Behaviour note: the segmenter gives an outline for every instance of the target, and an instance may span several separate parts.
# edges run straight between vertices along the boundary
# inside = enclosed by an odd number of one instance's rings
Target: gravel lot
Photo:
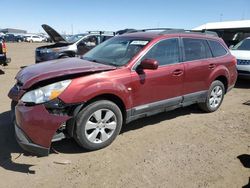
[[[104,149],[93,152],[87,152],[78,147],[74,140],[64,140],[53,144],[54,151],[47,157],[39,158],[26,153],[16,144],[12,125],[10,121],[10,100],[6,95],[15,82],[14,78],[20,67],[34,63],[34,51],[36,47],[43,44],[13,43],[7,44],[8,50],[8,56],[12,58],[11,64],[7,67],[1,69],[5,71],[5,75],[0,75],[0,84],[1,88],[0,95],[0,187],[127,187],[188,187],[192,188],[199,187],[241,187],[249,184],[250,169],[250,80],[239,80],[233,90],[225,96],[224,102],[218,111],[208,114],[202,112],[195,106],[179,109],[133,122],[123,128],[121,133],[112,145]]]

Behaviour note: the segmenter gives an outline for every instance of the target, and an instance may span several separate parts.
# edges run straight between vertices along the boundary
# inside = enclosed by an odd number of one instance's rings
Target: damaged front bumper
[[[57,114],[53,114],[48,111],[43,104],[39,105],[31,106],[27,106],[19,102],[15,108],[16,121],[15,122],[15,129],[17,141],[22,148],[27,151],[40,156],[45,156],[49,154],[51,143],[56,134],[57,130],[63,125],[64,125],[66,121],[70,119],[71,117],[67,115]]]
[[[15,129],[16,139],[21,148],[22,148],[26,151],[33,153],[39,156],[47,156],[49,153],[49,148],[46,148],[33,143],[32,142],[18,126],[15,121]]]

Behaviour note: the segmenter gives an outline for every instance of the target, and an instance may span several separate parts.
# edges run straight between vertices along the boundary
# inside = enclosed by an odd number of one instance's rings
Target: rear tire
[[[213,112],[217,110],[220,106],[221,105],[224,98],[225,91],[225,87],[223,83],[221,81],[217,80],[213,81],[208,91],[207,98],[206,96],[206,101],[204,103],[200,103],[198,104],[200,108],[201,109],[206,112]]]
[[[110,101],[106,100],[100,100],[90,104],[80,111],[77,117],[76,124],[76,132],[75,139],[80,146],[88,150],[97,150],[105,147],[111,144],[119,133],[121,129],[123,121],[122,113],[118,106],[114,103]]]

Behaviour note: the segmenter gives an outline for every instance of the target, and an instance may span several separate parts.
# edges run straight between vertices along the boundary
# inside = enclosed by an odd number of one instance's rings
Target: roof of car
[[[129,33],[121,35],[122,36],[137,37],[139,38],[152,39],[165,36],[170,36],[168,35],[175,36],[179,36],[192,37],[203,38],[218,39],[218,37],[217,37],[212,34],[207,33],[193,32],[177,31],[176,29],[176,32],[172,32],[156,31],[151,31],[147,32],[141,31],[143,32],[137,32]]]

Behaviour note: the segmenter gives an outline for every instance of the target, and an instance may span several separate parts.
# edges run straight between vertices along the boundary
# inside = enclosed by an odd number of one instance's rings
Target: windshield
[[[76,34],[78,35],[74,35],[68,38],[67,41],[70,43],[74,43],[86,35],[87,34]]]
[[[127,37],[114,37],[102,43],[85,54],[82,58],[91,61],[109,65],[117,66],[122,66],[128,63],[137,53],[141,51],[141,49],[149,43],[149,39],[142,39]]]
[[[246,39],[242,41],[238,43],[238,44],[233,47],[233,50],[250,50],[250,39]]]

